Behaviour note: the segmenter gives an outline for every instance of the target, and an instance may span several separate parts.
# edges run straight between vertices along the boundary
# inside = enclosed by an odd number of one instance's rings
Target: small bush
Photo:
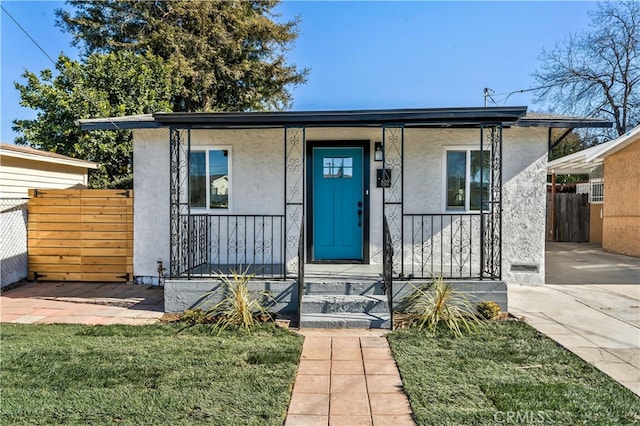
[[[492,320],[496,318],[500,315],[501,311],[500,306],[496,302],[492,301],[485,301],[477,304],[476,310],[481,317],[487,320]]]
[[[273,303],[274,299],[268,291],[251,292],[248,287],[250,281],[254,275],[248,273],[248,268],[242,272],[233,271],[231,278],[224,276],[220,277],[225,288],[222,300],[207,310],[206,313],[216,319],[213,325],[214,329],[224,329],[228,327],[242,328],[248,331],[258,325],[271,318],[267,305]]]
[[[455,337],[462,337],[463,331],[472,332],[481,323],[473,311],[473,307],[465,296],[453,288],[439,276],[430,284],[420,287],[413,286],[415,290],[400,303],[406,315],[406,325],[421,330],[426,329],[432,333],[436,333],[441,323],[450,331]]]
[[[211,322],[211,316],[209,315],[200,308],[193,309],[189,309],[184,311],[180,318],[180,322],[181,322],[188,326],[193,326],[199,324],[203,324]]]

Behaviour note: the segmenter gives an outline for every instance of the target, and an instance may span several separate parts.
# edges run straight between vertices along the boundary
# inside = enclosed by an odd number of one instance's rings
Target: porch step
[[[306,289],[313,291],[335,292],[331,294],[306,294],[302,296],[300,326],[302,328],[389,328],[391,324],[390,308],[385,294],[357,294],[364,293],[382,292],[381,284],[376,282],[333,283],[316,283]],[[323,285],[329,286],[323,289]]]
[[[362,328],[366,329],[373,328],[390,328],[391,322],[391,318],[389,313],[377,313],[373,314],[361,313],[326,313],[322,314],[302,314],[300,320],[300,328],[318,328],[347,329]]]
[[[389,313],[389,307],[386,295],[304,295],[302,298],[302,313],[307,314],[332,313]]]

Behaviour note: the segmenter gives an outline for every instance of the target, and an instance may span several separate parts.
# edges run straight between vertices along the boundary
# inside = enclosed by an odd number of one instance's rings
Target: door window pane
[[[446,168],[447,166],[447,209],[464,210],[465,206],[466,171],[466,151],[447,151]]]
[[[325,157],[323,160],[323,178],[351,178],[353,175],[353,161],[352,157]]]

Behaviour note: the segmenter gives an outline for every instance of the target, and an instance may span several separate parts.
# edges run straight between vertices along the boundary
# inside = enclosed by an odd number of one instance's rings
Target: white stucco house
[[[134,273],[142,283],[157,280],[159,261],[167,270],[165,293],[166,310],[177,309],[171,300],[183,298],[168,291],[191,289],[233,268],[249,264],[256,277],[270,283],[289,283],[287,309],[298,310],[312,271],[323,270],[337,280],[346,281],[344,271],[360,271],[369,278],[378,277],[391,302],[407,281],[429,279],[440,274],[506,306],[506,284],[544,284],[545,190],[547,155],[551,128],[602,127],[611,125],[604,120],[528,115],[525,107],[495,107],[345,111],[206,113],[165,113],[119,118],[79,120],[84,130],[125,128],[134,129]]]

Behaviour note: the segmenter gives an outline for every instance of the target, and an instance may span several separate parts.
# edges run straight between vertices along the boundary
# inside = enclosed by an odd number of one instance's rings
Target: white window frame
[[[445,147],[443,153],[442,166],[442,197],[443,211],[447,213],[478,213],[482,210],[474,210],[470,209],[470,196],[469,198],[471,179],[471,151],[480,151],[481,147],[478,145],[461,145],[459,146],[449,146]],[[465,151],[466,155],[465,168],[465,204],[463,209],[451,209],[448,205],[448,196],[447,192],[448,180],[447,157],[449,151]],[[489,147],[483,147],[483,150],[491,155],[491,151]],[[489,173],[489,188],[491,188],[491,176]],[[489,209],[481,211],[485,213],[490,212],[490,206]],[[488,194],[491,198],[491,189]]]
[[[206,198],[205,207],[196,207],[190,206],[191,211],[213,213],[228,213],[232,211],[232,203],[234,191],[232,184],[233,181],[232,176],[233,171],[232,168],[232,147],[227,145],[192,145],[191,149],[189,154],[195,152],[205,152],[205,160],[206,180],[207,184],[206,188]],[[209,151],[227,151],[228,198],[228,208],[210,208],[211,191],[210,187],[209,164]],[[191,203],[190,199],[191,195],[189,187],[189,194],[187,194],[187,199],[189,204]],[[190,179],[190,170],[187,170],[188,175],[188,179]]]
[[[603,204],[604,200],[604,178],[596,178],[594,179],[590,179],[589,184],[589,203],[594,204]]]

